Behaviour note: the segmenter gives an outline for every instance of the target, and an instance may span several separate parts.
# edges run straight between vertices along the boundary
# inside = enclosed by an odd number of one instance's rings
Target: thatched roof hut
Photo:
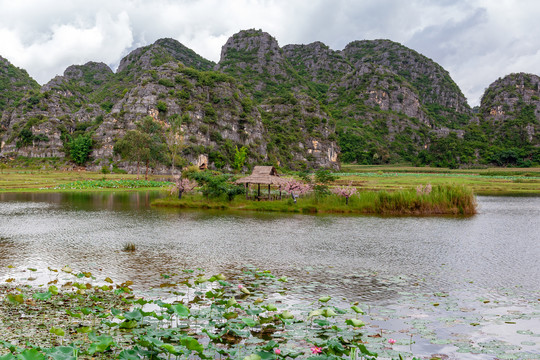
[[[268,185],[268,199],[270,199],[270,188],[272,184],[281,188],[281,185],[284,185],[287,181],[279,176],[276,169],[272,166],[255,166],[252,172],[252,174],[246,177],[236,180],[236,184],[245,184],[246,188],[246,197],[248,197],[249,188],[249,184],[258,184],[257,193],[257,199],[261,200],[260,187],[261,184]],[[281,191],[280,192],[280,198],[281,196]]]
[[[252,174],[246,177],[236,180],[236,183],[241,184],[256,184],[275,185],[279,185],[284,184],[287,180],[282,179],[277,172],[277,170],[272,166],[255,166],[252,172]]]

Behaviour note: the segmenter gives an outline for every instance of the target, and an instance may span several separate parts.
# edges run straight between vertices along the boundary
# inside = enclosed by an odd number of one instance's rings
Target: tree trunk
[[[138,160],[137,162],[137,180],[139,180],[140,172],[140,164]]]
[[[178,194],[178,199],[181,200],[183,191],[179,189]]]
[[[146,164],[145,179],[146,180],[148,180],[148,174],[149,164],[149,160],[147,160]]]

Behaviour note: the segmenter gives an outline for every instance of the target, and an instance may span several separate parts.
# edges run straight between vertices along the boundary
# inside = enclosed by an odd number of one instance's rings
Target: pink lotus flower
[[[312,354],[318,354],[322,353],[322,348],[320,347],[311,347],[311,350]]]
[[[242,289],[244,286],[241,284],[239,284],[238,287],[238,289]]]
[[[391,346],[392,345],[396,343],[396,340],[391,338],[389,340],[388,338],[388,342]]]
[[[275,347],[274,352],[276,355],[280,355],[281,354],[281,350],[278,348],[276,348]]]

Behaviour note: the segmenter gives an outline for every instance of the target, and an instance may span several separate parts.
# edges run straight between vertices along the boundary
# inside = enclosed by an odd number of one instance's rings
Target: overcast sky
[[[478,105],[484,89],[498,78],[513,72],[540,73],[540,2],[536,0],[329,0],[158,0],[0,0],[0,54],[16,66],[26,69],[33,78],[43,85],[70,65],[96,61],[107,63],[115,71],[121,58],[134,49],[164,37],[174,38],[206,58],[218,62],[222,46],[229,37],[240,30],[252,28],[261,29],[275,37],[281,46],[321,41],[336,50],[342,50],[350,41],[368,39],[388,39],[399,42],[434,60],[445,68],[460,87],[472,106]]]

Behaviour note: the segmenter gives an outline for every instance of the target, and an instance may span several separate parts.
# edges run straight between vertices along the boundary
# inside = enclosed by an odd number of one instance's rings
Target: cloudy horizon
[[[151,44],[160,38],[169,37],[175,39],[204,57],[215,62],[219,61],[221,49],[229,37],[241,30],[253,28],[261,29],[276,38],[280,45],[303,44],[320,41],[335,50],[341,50],[350,42],[357,40],[388,39],[398,42],[432,59],[446,69],[465,95],[471,106],[478,105],[485,88],[497,79],[516,72],[540,73],[540,39],[537,35],[540,26],[536,16],[540,13],[540,4],[532,0],[494,2],[487,0],[413,0],[406,3],[396,0],[361,1],[347,0],[314,0],[308,3],[298,0],[283,2],[275,0],[184,0],[180,1],[166,0],[147,1],[135,0],[96,0],[90,3],[77,0],[30,0],[14,1],[0,0],[0,55],[16,66],[24,69],[42,85],[63,72],[68,66],[93,61],[106,63],[115,71],[122,57],[139,47]]]

